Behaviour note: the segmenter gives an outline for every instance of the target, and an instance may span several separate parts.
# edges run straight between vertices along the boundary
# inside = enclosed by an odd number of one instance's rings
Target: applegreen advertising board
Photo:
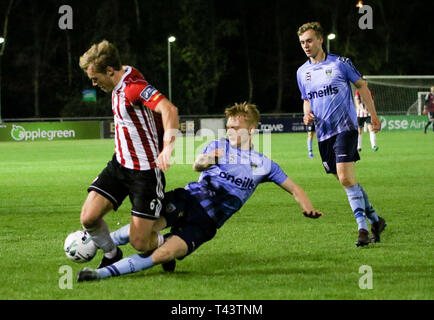
[[[9,123],[0,123],[0,141],[14,141],[21,142],[25,141],[29,142],[34,141],[47,141],[60,140],[83,139],[97,139],[101,137],[101,125],[99,121],[79,122],[70,121],[72,122],[31,122]]]
[[[381,123],[382,131],[410,130],[422,130],[427,123],[428,119],[426,115],[421,116],[415,115],[410,116],[402,115],[398,115],[394,116],[378,116]]]

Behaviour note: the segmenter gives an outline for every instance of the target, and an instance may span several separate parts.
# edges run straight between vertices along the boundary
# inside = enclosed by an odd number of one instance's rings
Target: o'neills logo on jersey
[[[222,171],[222,172],[219,173],[219,177],[220,177],[227,180],[236,185],[242,188],[247,188],[245,189],[251,190],[255,188],[254,180],[248,177],[244,177],[243,179],[239,178],[237,178],[234,176]]]
[[[332,85],[331,85],[323,87],[325,88],[322,89],[324,90],[312,91],[308,93],[307,94],[308,99],[315,99],[315,98],[327,96],[336,94],[339,92],[338,87],[332,87]]]

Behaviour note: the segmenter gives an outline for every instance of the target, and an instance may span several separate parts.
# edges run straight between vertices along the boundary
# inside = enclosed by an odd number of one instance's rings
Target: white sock
[[[311,153],[312,153],[312,147],[313,143],[312,142],[314,141],[308,138],[307,140],[307,144],[308,152]]]
[[[360,149],[362,148],[362,136],[360,133],[358,136],[358,144],[357,148]]]
[[[370,132],[370,136],[371,146],[372,148],[376,146],[376,133],[372,131]]]
[[[165,240],[164,241],[164,236],[159,233],[157,233],[158,239],[158,247],[159,247],[163,244]]]
[[[107,223],[102,219],[98,226],[91,228],[84,228],[91,236],[97,247],[103,250],[104,254],[107,258],[113,258],[116,254],[117,248],[110,236],[109,229]]]

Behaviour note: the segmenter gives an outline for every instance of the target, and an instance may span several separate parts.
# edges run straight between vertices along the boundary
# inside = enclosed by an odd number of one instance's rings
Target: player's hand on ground
[[[371,125],[374,132],[379,132],[381,129],[381,123],[377,117],[371,117]]]
[[[304,115],[303,120],[305,125],[311,125],[314,121],[315,117],[313,113],[311,112],[308,114]]]
[[[322,216],[324,214],[321,211],[313,210],[309,212],[308,211],[304,211],[302,212],[304,216],[309,218],[316,219]]]

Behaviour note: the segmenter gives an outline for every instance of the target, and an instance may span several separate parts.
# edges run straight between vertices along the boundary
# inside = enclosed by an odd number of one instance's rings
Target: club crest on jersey
[[[149,101],[149,100],[157,91],[153,86],[149,85],[147,86],[146,86],[140,94],[140,95],[145,101]]]
[[[332,74],[332,69],[326,69],[325,72],[328,77],[330,77]]]
[[[310,72],[306,72],[306,76],[305,74],[306,78],[306,81],[311,81],[311,73]]]

